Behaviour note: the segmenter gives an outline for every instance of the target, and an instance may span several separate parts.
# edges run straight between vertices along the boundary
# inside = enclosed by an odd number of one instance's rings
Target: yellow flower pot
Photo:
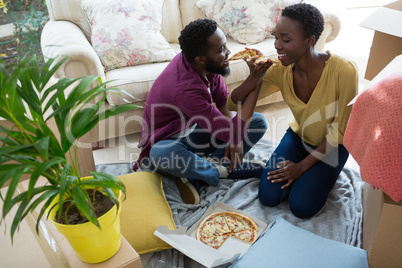
[[[120,205],[116,215],[117,206],[115,205],[105,214],[98,218],[101,229],[89,221],[83,224],[71,225],[60,224],[54,221],[55,215],[57,213],[58,207],[57,205],[49,214],[49,219],[56,227],[59,232],[64,235],[67,240],[75,251],[80,259],[84,262],[89,263],[97,263],[102,262],[112,257],[119,249],[121,245],[120,215],[121,207],[121,201],[122,191],[116,191]],[[56,198],[53,203],[58,202],[58,198]]]

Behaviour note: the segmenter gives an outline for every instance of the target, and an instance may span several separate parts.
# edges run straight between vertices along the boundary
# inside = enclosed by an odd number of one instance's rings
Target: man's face
[[[226,46],[226,38],[223,32],[219,29],[217,29],[214,34],[209,37],[210,47],[206,56],[207,60],[206,67],[205,67],[207,72],[220,74],[224,76],[229,75],[230,73],[228,58],[230,53],[231,53]]]

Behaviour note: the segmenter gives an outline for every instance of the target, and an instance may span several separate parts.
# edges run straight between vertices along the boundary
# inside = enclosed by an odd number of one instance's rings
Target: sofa
[[[41,47],[45,59],[53,58],[70,57],[58,70],[52,78],[57,79],[65,77],[80,77],[86,75],[99,76],[103,82],[108,82],[107,87],[117,87],[126,91],[135,98],[127,97],[123,98],[115,93],[108,94],[105,101],[105,107],[121,105],[127,101],[144,106],[149,91],[154,81],[167,65],[169,60],[158,62],[151,62],[107,70],[104,66],[92,43],[91,30],[91,25],[84,12],[79,0],[46,0],[50,18],[43,30],[41,40]],[[153,2],[162,1],[163,7],[162,14],[161,33],[175,54],[181,51],[178,42],[178,38],[183,27],[195,19],[207,17],[194,4],[197,0],[154,0]],[[142,119],[143,109],[137,109],[103,121],[90,133],[90,141],[95,142],[139,132]],[[325,21],[324,31],[316,45],[317,51],[324,51],[325,44],[335,39],[340,31],[341,24],[338,15],[322,10]],[[269,36],[260,42],[253,44],[242,44],[235,41],[229,34],[227,40],[227,46],[233,54],[247,47],[259,49],[264,55],[275,56],[274,38]],[[231,74],[224,79],[230,91],[245,81],[249,73],[247,65],[243,60],[231,62]],[[258,106],[283,100],[279,92],[259,101]]]

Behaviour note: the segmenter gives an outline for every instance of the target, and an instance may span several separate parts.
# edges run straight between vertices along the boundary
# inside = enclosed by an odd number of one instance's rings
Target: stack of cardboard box
[[[372,185],[367,184],[364,189],[363,194],[363,209],[364,213],[363,226],[363,249],[367,250],[369,255],[369,264],[371,268],[382,267],[392,268],[393,267],[402,267],[402,200],[395,202],[388,196],[379,189],[373,189]],[[375,31],[368,61],[365,78],[375,83],[389,75],[396,72],[402,72],[402,1],[396,1],[379,8],[371,15],[363,21],[360,25]]]

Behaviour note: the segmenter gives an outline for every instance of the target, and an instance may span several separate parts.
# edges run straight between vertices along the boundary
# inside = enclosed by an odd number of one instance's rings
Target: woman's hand
[[[266,72],[268,69],[273,63],[274,62],[270,61],[255,63],[258,57],[259,56],[255,56],[252,58],[250,60],[248,55],[247,57],[243,59],[245,60],[250,70],[250,74],[249,77],[254,79],[258,79],[259,82],[263,77],[264,77]]]
[[[286,181],[288,182],[280,188],[282,189],[286,189],[284,188],[288,187],[295,181],[303,174],[303,170],[302,165],[301,163],[295,163],[289,160],[285,160],[287,161],[280,162],[277,166],[277,170],[272,171],[268,173],[268,175],[267,180],[271,180],[272,183],[276,183]]]

